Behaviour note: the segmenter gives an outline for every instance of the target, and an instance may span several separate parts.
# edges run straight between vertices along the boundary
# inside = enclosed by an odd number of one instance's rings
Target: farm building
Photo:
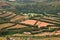
[[[9,0],[7,1],[13,2],[16,0]]]

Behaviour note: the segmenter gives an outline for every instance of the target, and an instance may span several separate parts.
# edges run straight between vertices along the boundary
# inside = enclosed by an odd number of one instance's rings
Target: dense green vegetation
[[[23,2],[23,3],[20,3],[20,2],[8,2],[8,3],[10,6],[3,6],[2,8],[4,9],[11,10],[17,13],[23,12],[23,13],[40,13],[40,14],[42,13],[42,14],[47,13],[48,14],[50,13],[50,14],[54,14],[55,16],[56,14],[58,15],[57,13],[60,13],[60,5],[58,4],[58,1],[55,0],[53,1],[53,0],[49,0],[53,2],[42,2],[40,3],[38,2],[38,4],[36,3],[35,4],[31,4],[31,3],[28,4]],[[12,9],[11,7],[13,7]],[[12,4],[12,3],[14,3]],[[55,1],[56,1],[56,2]],[[34,3],[34,2],[33,2]],[[56,2],[57,2],[57,3]],[[57,4],[57,5],[56,5]]]

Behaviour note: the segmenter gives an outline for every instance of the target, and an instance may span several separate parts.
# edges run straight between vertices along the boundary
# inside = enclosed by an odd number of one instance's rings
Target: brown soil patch
[[[38,21],[36,25],[38,25],[38,27],[40,27],[50,25],[49,23]],[[28,20],[21,22],[22,23],[33,25],[35,24],[36,20]]]
[[[26,20],[20,23],[23,23],[33,25],[34,25],[36,21],[34,20]]]

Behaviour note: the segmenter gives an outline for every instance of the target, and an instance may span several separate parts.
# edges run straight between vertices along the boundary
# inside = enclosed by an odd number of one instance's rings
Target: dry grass
[[[10,18],[16,15],[17,14],[11,13],[13,14],[5,18]]]
[[[15,25],[11,23],[6,23],[4,24],[0,24],[0,29],[11,26],[11,25]]]
[[[9,15],[13,13],[8,12],[10,13],[6,13],[2,15],[0,15],[0,17],[4,17]]]
[[[30,39],[35,40],[60,40],[60,37],[44,37],[46,38],[42,37],[43,38],[39,37],[41,38],[34,37],[36,38],[26,37],[9,37],[16,40],[32,40]],[[6,37],[0,37],[0,40],[7,40]]]
[[[18,28],[27,27],[19,24],[18,24],[12,27],[10,27],[10,29],[14,28]]]
[[[9,21],[14,22],[23,18],[25,17],[23,16],[18,15],[16,16]]]

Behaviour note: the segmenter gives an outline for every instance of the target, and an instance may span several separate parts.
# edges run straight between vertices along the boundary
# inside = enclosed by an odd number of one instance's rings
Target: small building
[[[2,14],[0,11],[0,16]]]
[[[16,0],[9,0],[7,1],[13,2]]]
[[[32,33],[28,32],[24,32],[23,34],[30,35]]]

